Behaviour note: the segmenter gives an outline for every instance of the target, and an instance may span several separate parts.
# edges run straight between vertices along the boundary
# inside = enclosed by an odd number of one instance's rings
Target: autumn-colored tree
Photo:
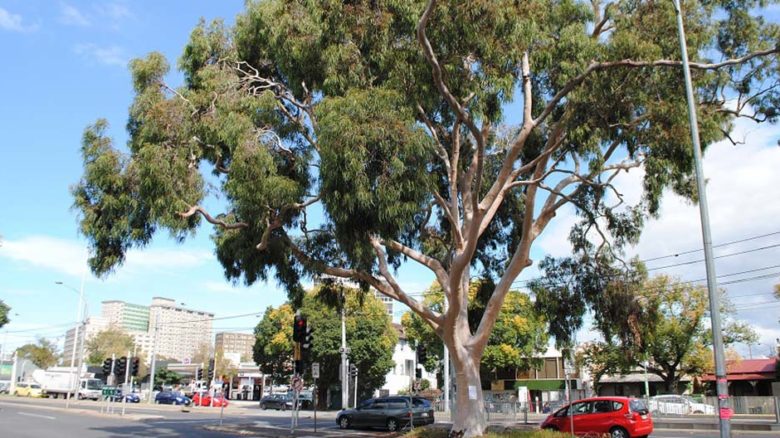
[[[493,378],[497,370],[512,369],[528,369],[536,365],[538,354],[546,351],[548,342],[547,324],[541,313],[536,310],[528,295],[517,291],[511,291],[507,296],[500,313],[496,325],[482,359],[481,371],[482,377]],[[424,365],[427,371],[434,371],[440,369],[443,356],[443,344],[428,324],[421,318],[412,312],[407,312],[402,315],[401,321],[408,339],[415,345],[421,345],[427,353]],[[475,330],[485,310],[485,306],[495,285],[487,279],[471,282],[469,290],[469,320],[473,330]],[[423,303],[437,311],[441,311],[444,298],[441,288],[434,286],[424,293]]]
[[[357,366],[360,377],[359,397],[370,397],[375,389],[383,386],[387,374],[394,365],[392,357],[397,340],[397,335],[383,303],[371,294],[364,295],[356,289],[344,287],[345,301],[347,342],[350,349],[349,358],[351,363]],[[341,343],[340,300],[325,304],[319,299],[323,295],[327,301],[332,293],[321,288],[304,297],[301,313],[307,318],[307,324],[314,329],[313,340],[307,362],[320,362],[320,377],[318,381],[320,403],[324,405],[327,388],[339,382],[339,369],[341,357],[339,350]],[[272,375],[278,381],[287,381],[292,371],[292,355],[293,351],[292,330],[294,314],[290,305],[286,304],[276,308],[269,308],[255,330],[257,338],[254,358],[264,371]],[[304,377],[310,381],[310,369],[305,369]]]

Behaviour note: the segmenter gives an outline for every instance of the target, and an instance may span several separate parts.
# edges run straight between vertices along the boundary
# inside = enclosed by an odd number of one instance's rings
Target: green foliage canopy
[[[0,301],[0,328],[7,324],[10,320],[8,315],[10,311],[10,307],[1,300]]]
[[[86,341],[86,345],[87,355],[86,360],[88,364],[95,365],[102,364],[106,358],[111,358],[113,354],[117,357],[126,356],[128,351],[133,353],[135,346],[134,338],[122,330],[111,326],[110,328],[100,331]]]
[[[582,353],[579,359],[592,370],[595,379],[610,373],[625,372],[635,368],[644,361],[648,361],[648,371],[661,377],[664,381],[668,391],[676,392],[681,376],[697,376],[708,370],[712,360],[710,328],[706,317],[709,307],[706,287],[685,282],[662,275],[648,279],[624,289],[620,282],[613,280],[606,294],[618,294],[624,296],[638,312],[631,314],[615,314],[611,322],[596,328],[603,337],[605,342],[590,343]],[[732,307],[724,295],[721,299],[723,304],[721,311],[724,323],[724,344],[728,345],[738,342],[756,342],[757,336],[751,326],[729,319],[733,312]]]
[[[386,375],[393,366],[392,355],[398,338],[383,303],[371,294],[364,295],[351,288],[344,288],[346,300],[346,332],[350,354],[350,362],[357,366],[360,377],[360,396],[368,396],[384,384]],[[304,296],[301,312],[307,319],[307,324],[314,329],[312,346],[306,363],[320,362],[319,388],[324,389],[339,382],[339,373],[341,337],[341,326],[338,308],[325,305],[317,298],[317,291]],[[278,381],[285,381],[292,372],[292,356],[293,352],[292,331],[294,313],[289,303],[276,308],[269,307],[255,329],[256,341],[254,348],[254,359],[263,372],[270,374]],[[310,381],[310,369],[306,369],[304,377]]]
[[[511,291],[505,301],[481,361],[482,373],[486,375],[499,369],[528,369],[535,365],[535,356],[546,351],[549,337],[547,330],[548,326],[544,316],[536,310],[528,295],[517,291]],[[436,336],[430,326],[414,313],[407,312],[402,315],[401,323],[409,340],[415,345],[421,344],[427,352],[426,362],[422,364],[429,371],[439,369],[443,354],[443,345],[440,338]],[[475,330],[484,312],[485,306],[495,286],[488,279],[471,282],[469,293],[469,321]],[[434,286],[425,292],[424,301],[434,309],[440,309],[443,303],[443,295],[441,288]]]
[[[56,364],[59,358],[56,345],[51,341],[45,338],[39,338],[35,344],[29,343],[17,348],[16,353],[18,358],[30,360],[34,365],[42,369],[46,369]]]

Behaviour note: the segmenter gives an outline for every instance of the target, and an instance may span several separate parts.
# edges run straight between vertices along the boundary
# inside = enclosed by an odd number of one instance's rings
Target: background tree
[[[591,369],[596,385],[599,378],[605,374],[629,372],[648,360],[648,371],[663,378],[666,392],[678,393],[680,379],[685,376],[691,377],[698,376],[712,367],[711,332],[706,316],[709,307],[706,287],[661,275],[624,289],[625,284],[615,280],[603,295],[624,297],[630,303],[626,307],[636,309],[610,321],[605,320],[597,329],[605,341],[592,343],[581,352],[581,361]],[[721,313],[724,319],[724,345],[742,342],[755,342],[758,336],[749,325],[728,318],[733,314],[733,307],[723,294]],[[620,313],[613,311],[613,315]]]
[[[292,336],[294,313],[290,304],[285,304],[275,308],[268,306],[261,320],[255,328],[254,332],[256,340],[253,349],[253,359],[263,373],[270,376],[273,382],[282,382],[292,374],[292,364],[291,360],[292,350]]]
[[[103,276],[122,263],[128,249],[147,245],[156,231],[164,229],[183,241],[205,221],[213,225],[216,254],[228,278],[249,284],[274,276],[286,289],[296,309],[302,302],[301,278],[339,277],[400,301],[425,320],[450,349],[458,388],[477,387],[477,398],[459,390],[453,428],[469,437],[483,434],[486,423],[478,370],[504,301],[515,279],[529,264],[532,245],[564,206],[571,206],[583,220],[574,228],[574,245],[595,254],[609,253],[637,240],[644,218],[658,214],[661,196],[667,187],[694,201],[693,164],[673,2],[536,0],[528,1],[377,0],[302,2],[250,1],[231,29],[220,22],[196,26],[178,64],[185,82],[178,89],[164,82],[170,66],[159,52],[131,62],[135,98],[129,111],[127,152],[113,148],[103,120],[87,128],[83,141],[84,178],[72,189],[81,218],[80,228],[90,241],[92,271]],[[777,27],[750,11],[764,2],[718,0],[686,3],[684,14],[703,145],[727,138],[737,117],[774,122],[777,116]],[[448,311],[436,312],[414,298],[397,281],[394,269],[406,262],[430,269],[444,292]],[[497,284],[474,331],[467,318],[469,282],[478,273]],[[643,195],[638,205],[626,206],[612,184],[619,173],[640,167],[644,170]],[[204,202],[214,190],[220,192],[219,202]],[[504,126],[505,120],[519,120],[519,126]]]
[[[394,365],[392,356],[398,338],[383,303],[371,294],[363,294],[355,289],[343,288],[346,299],[346,331],[350,362],[358,367],[360,385],[358,397],[370,397],[373,391],[384,384],[386,375]],[[334,291],[321,288],[304,297],[301,313],[307,317],[307,322],[314,330],[312,347],[306,363],[320,362],[320,377],[318,381],[318,399],[321,404],[325,403],[327,390],[339,383],[341,328],[338,300],[325,305],[319,297],[334,297]],[[284,305],[277,309],[269,309],[256,329],[255,360],[261,367],[268,366],[269,372],[281,370],[280,380],[287,379],[292,372],[292,328],[294,315],[289,305]],[[304,377],[310,381],[310,370],[307,366]]]
[[[127,356],[128,351],[133,352],[135,348],[135,343],[133,338],[121,329],[114,327],[110,327],[100,331],[86,341],[86,347],[87,355],[86,360],[88,364],[95,365],[102,364],[106,358],[111,358],[113,353],[117,357]]]
[[[173,371],[166,368],[162,368],[155,371],[154,386],[155,389],[161,389],[165,385],[177,385],[181,383],[181,375]]]
[[[16,349],[17,358],[30,360],[34,365],[42,369],[46,369],[55,365],[58,361],[58,352],[55,343],[45,338],[38,338],[36,344],[28,343]]]
[[[10,311],[10,307],[7,305],[1,300],[0,301],[0,328],[1,328],[9,322],[10,322],[8,315]]]
[[[547,324],[542,314],[536,311],[533,304],[527,295],[518,291],[510,291],[506,298],[493,331],[481,363],[483,379],[494,379],[496,370],[509,369],[529,369],[538,364],[537,354],[546,351],[548,343]],[[401,321],[408,339],[415,345],[421,344],[427,353],[426,360],[423,364],[428,371],[440,371],[443,352],[443,344],[440,339],[423,319],[411,312],[407,312],[402,315]],[[476,330],[495,285],[488,279],[471,282],[469,290],[469,319],[472,330]],[[423,303],[438,312],[441,311],[444,298],[441,287],[435,286],[424,293]],[[490,382],[482,382],[487,386]]]

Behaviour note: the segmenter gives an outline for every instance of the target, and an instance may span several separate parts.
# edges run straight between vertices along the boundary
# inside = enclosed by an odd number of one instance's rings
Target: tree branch
[[[389,295],[386,288],[377,288],[377,290],[406,305],[430,324],[435,331],[442,324],[442,316],[423,305],[418,301],[412,298],[403,291],[388,268],[385,252],[382,248],[379,237],[372,237],[371,242],[376,254],[380,271],[387,282],[393,293]]]
[[[179,216],[183,218],[187,218],[197,213],[199,213],[208,222],[214,225],[218,225],[224,229],[236,229],[247,228],[250,224],[243,222],[228,223],[221,219],[216,219],[209,214],[205,209],[200,206],[195,206],[191,206],[189,210],[185,212],[179,213]]]

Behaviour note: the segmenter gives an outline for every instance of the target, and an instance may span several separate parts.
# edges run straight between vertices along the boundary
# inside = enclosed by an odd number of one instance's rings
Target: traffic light
[[[133,376],[137,376],[139,372],[140,365],[140,361],[138,357],[134,357],[131,359],[130,366],[130,374]]]
[[[210,359],[209,362],[209,366],[207,375],[208,379],[209,382],[213,381],[214,377],[215,365],[214,359]]]
[[[115,366],[114,373],[116,376],[120,377],[120,381],[126,374],[127,368],[127,358],[123,356],[117,359],[116,362]]]
[[[295,342],[304,343],[306,336],[306,329],[307,323],[306,318],[300,315],[295,315],[294,325],[293,332],[293,341]]]
[[[196,375],[196,380],[200,380],[199,381],[203,379],[203,369],[201,368],[197,368]]]
[[[425,346],[421,343],[418,343],[416,348],[417,362],[417,363],[422,364],[424,364],[427,360],[427,350]]]
[[[294,363],[294,374],[299,375],[305,374],[304,373],[304,362],[301,360],[295,360]]]
[[[354,364],[350,364],[349,369],[349,373],[350,377],[356,377],[358,374],[358,370],[356,365]]]
[[[311,326],[306,325],[306,329],[305,333],[304,340],[302,343],[302,349],[305,351],[311,349],[312,344],[313,340],[313,336],[314,328]]]
[[[103,363],[102,366],[102,370],[104,375],[106,376],[110,375],[112,366],[112,359],[110,358],[106,358]]]
[[[415,371],[415,378],[417,379],[421,379],[422,377],[422,369],[420,368],[416,368]]]

